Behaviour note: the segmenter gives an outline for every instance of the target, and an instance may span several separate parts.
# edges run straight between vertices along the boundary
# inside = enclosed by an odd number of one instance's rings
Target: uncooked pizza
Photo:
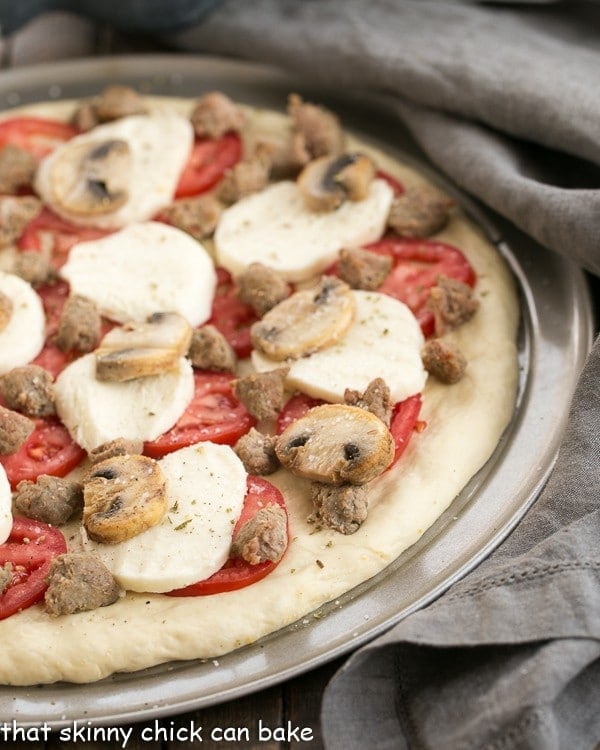
[[[500,255],[452,197],[416,170],[348,132],[333,111],[292,93],[279,112],[241,106],[219,91],[201,92],[195,100],[143,96],[131,88],[116,84],[84,100],[47,103],[5,113],[0,124],[0,676],[2,684],[84,683],[174,660],[216,658],[287,626],[377,574],[421,537],[492,454],[513,413],[517,384],[516,332],[519,314],[511,277]]]

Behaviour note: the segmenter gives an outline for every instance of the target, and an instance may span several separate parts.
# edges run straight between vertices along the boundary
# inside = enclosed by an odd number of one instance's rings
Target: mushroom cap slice
[[[96,376],[99,380],[120,382],[162,373],[177,366],[179,359],[187,353],[192,339],[192,328],[183,316],[174,312],[161,312],[151,315],[145,323],[132,323],[113,329],[105,336],[96,352]]]
[[[325,404],[311,409],[303,416],[291,424],[277,439],[275,451],[282,465],[298,476],[331,485],[351,484],[360,485],[367,483],[382,473],[392,462],[394,455],[394,440],[387,427],[379,418],[362,408],[340,404]]]
[[[83,482],[84,505],[83,514],[83,524],[90,538],[96,541],[107,543],[117,543],[133,537],[160,522],[167,510],[168,502],[166,479],[158,462],[142,455],[119,455],[95,464]]]
[[[349,286],[335,277],[324,276],[317,287],[297,292],[274,307],[259,321],[252,326],[251,335],[253,346],[269,357],[277,361],[296,359],[319,350],[337,341],[351,325],[354,316],[355,304],[353,295]]]
[[[76,141],[66,145],[52,166],[50,177],[51,187],[54,199],[59,206],[68,211],[83,216],[94,216],[113,212],[125,204],[129,197],[129,181],[132,168],[132,156],[129,144],[123,140],[114,138],[105,140],[80,142]]]
[[[367,197],[369,186],[375,175],[375,169],[371,160],[366,155],[355,153],[349,153],[334,157],[321,157],[310,162],[302,171],[297,180],[298,187],[307,206],[313,211],[331,211],[336,209],[347,199],[354,201],[360,201]]]

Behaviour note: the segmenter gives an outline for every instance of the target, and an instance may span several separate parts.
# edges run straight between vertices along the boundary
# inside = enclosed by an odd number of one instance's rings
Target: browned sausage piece
[[[365,409],[373,414],[383,421],[388,427],[390,423],[391,413],[393,405],[389,388],[382,378],[374,378],[368,385],[363,393],[350,389],[345,389],[344,398],[345,403]]]
[[[174,226],[189,234],[197,240],[202,240],[213,234],[218,222],[221,212],[221,204],[211,195],[201,195],[186,199],[178,200],[162,210],[164,217]]]
[[[55,414],[54,395],[54,386],[51,374],[42,367],[35,365],[27,365],[14,368],[0,378],[0,392],[8,407],[31,417],[45,417]]]
[[[228,97],[223,92],[208,92],[199,99],[190,116],[191,121],[197,136],[202,137],[217,138],[228,132],[239,132],[243,126],[245,118],[240,108]]]
[[[62,311],[55,343],[61,350],[66,351],[76,350],[82,352],[90,352],[98,346],[101,334],[101,317],[97,307],[94,302],[80,295],[71,295],[67,300]]]
[[[220,200],[228,204],[232,204],[244,197],[260,191],[268,184],[271,167],[271,147],[264,143],[259,143],[251,156],[235,164],[225,175],[219,185],[217,193]]]
[[[29,518],[56,526],[60,526],[68,522],[73,515],[83,507],[83,500],[82,485],[77,482],[47,475],[40,475],[35,482],[24,480],[18,483],[13,499],[17,510],[24,515]]]
[[[259,510],[249,521],[243,525],[233,540],[231,551],[232,557],[241,557],[252,565],[259,564],[268,561],[277,562],[282,558],[287,546],[287,518],[285,512],[279,505],[270,504]]]
[[[454,201],[431,185],[424,184],[409,187],[404,193],[394,198],[388,217],[387,224],[395,233],[404,237],[417,238],[427,237],[443,229],[449,220],[450,210],[454,205]]]
[[[325,108],[306,102],[297,94],[290,94],[288,101],[288,113],[292,119],[293,137],[293,149],[298,155],[303,154],[303,162],[307,163],[310,159],[328,155],[335,155],[341,153],[344,147],[344,137],[340,122],[337,116]]]
[[[235,352],[223,334],[214,326],[207,324],[199,328],[193,330],[191,342],[188,352],[188,356],[193,366],[199,369],[218,371],[227,371],[232,372],[235,368],[237,360]]]
[[[142,96],[131,87],[116,84],[109,85],[97,96],[82,103],[75,112],[72,118],[72,123],[81,130],[86,131],[91,129],[100,123],[107,122],[131,115],[145,114],[147,109]]]
[[[0,406],[0,455],[7,455],[15,453],[20,449],[34,430],[35,426],[33,421],[19,413],[2,406]]]
[[[37,167],[37,159],[28,151],[12,144],[9,144],[0,149],[0,193],[5,194],[14,194],[22,187],[32,183]]]
[[[285,400],[285,378],[290,368],[284,367],[261,373],[253,373],[234,381],[234,392],[236,396],[244,405],[250,414],[259,419],[275,419],[283,407]]]
[[[472,288],[464,283],[448,277],[440,276],[436,284],[430,291],[427,304],[434,314],[435,326],[435,335],[441,336],[450,331],[469,321],[478,309],[479,301],[474,297]]]
[[[143,441],[134,439],[118,438],[102,444],[91,451],[88,456],[92,464],[99,463],[104,460],[118,456],[131,455],[141,455],[143,451]]]
[[[422,354],[422,359],[425,369],[436,378],[442,382],[448,384],[454,384],[461,380],[467,366],[467,362],[462,352],[458,346],[452,342],[441,339],[432,339],[426,342]]]
[[[18,253],[15,259],[12,272],[17,275],[35,287],[50,283],[55,280],[57,275],[55,270],[50,263],[48,258],[41,252],[30,250],[26,250]]]
[[[345,248],[340,251],[338,267],[340,276],[351,288],[365,290],[376,290],[383,282],[391,270],[393,262],[391,257],[379,254],[360,248]]]
[[[260,317],[291,295],[291,287],[276,270],[257,262],[253,262],[243,271],[237,279],[239,299],[253,308]]]
[[[366,519],[368,510],[368,493],[366,485],[343,485],[335,486],[313,482],[311,486],[311,495],[315,513],[308,519],[313,522],[321,522],[327,527],[346,535],[355,533]]]
[[[42,204],[40,200],[33,196],[25,196],[19,197],[10,195],[0,196],[0,248],[7,247],[13,243],[19,238],[27,224],[41,212]]]
[[[9,584],[12,578],[13,572],[13,567],[11,563],[7,561],[0,569],[0,595],[5,591]]]
[[[110,572],[97,556],[84,553],[66,553],[57,557],[52,561],[47,579],[48,588],[45,594],[45,604],[47,612],[53,617],[87,611],[112,604],[119,598],[120,588]]]
[[[254,475],[265,476],[273,473],[279,468],[280,464],[275,452],[275,448],[276,436],[264,434],[252,427],[246,434],[239,438],[234,447],[235,452],[242,462],[247,472]]]

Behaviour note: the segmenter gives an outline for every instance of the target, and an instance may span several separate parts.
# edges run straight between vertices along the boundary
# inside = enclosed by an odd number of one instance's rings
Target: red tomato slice
[[[394,265],[391,272],[378,290],[387,294],[407,304],[418,320],[425,335],[433,334],[434,322],[433,314],[426,307],[430,289],[436,284],[439,276],[444,275],[473,286],[476,280],[474,269],[460,250],[448,244],[420,239],[406,239],[391,237],[386,237],[365,247],[369,250],[394,258]]]
[[[387,172],[380,169],[376,170],[375,177],[384,180],[391,187],[393,191],[395,196],[401,195],[405,192],[405,188],[402,182],[398,179]]]
[[[281,434],[286,428],[299,418],[303,416],[307,411],[315,406],[324,404],[325,401],[311,397],[302,393],[298,393],[293,396],[284,404],[283,408],[278,416],[276,424],[276,430],[277,434]]]
[[[234,133],[227,133],[216,139],[196,139],[192,152],[182,173],[175,194],[176,198],[187,197],[197,195],[210,189],[224,176],[225,172],[238,162],[242,154],[242,143],[238,135]]]
[[[19,250],[40,250],[43,246],[45,236],[49,237],[51,242],[51,263],[57,270],[66,262],[70,249],[77,243],[101,238],[111,233],[110,231],[91,227],[78,226],[59,217],[46,207],[27,225],[18,242]]]
[[[67,430],[57,418],[34,419],[36,427],[22,447],[14,454],[0,456],[0,463],[3,465],[12,488],[23,480],[35,481],[40,474],[47,474],[60,477],[64,476],[79,464],[86,455],[85,451],[72,440]]]
[[[56,146],[78,134],[78,129],[67,123],[45,118],[33,117],[15,117],[0,122],[0,148],[9,144],[17,146],[30,152],[39,158],[43,157],[53,150]]]
[[[207,579],[190,585],[186,587],[169,592],[170,596],[192,596],[216,594],[245,587],[262,579],[275,569],[279,563],[268,561],[253,565],[240,558],[230,558],[221,569]],[[234,530],[234,535],[247,520],[251,519],[261,508],[269,504],[277,504],[286,511],[284,498],[279,490],[272,484],[261,477],[249,476],[247,482],[248,490],[242,511]]]
[[[215,443],[232,445],[255,424],[255,420],[235,396],[231,385],[233,376],[228,374],[204,371],[196,371],[194,375],[195,381],[195,391],[193,399],[182,416],[172,428],[157,439],[144,444],[144,453],[150,457],[157,458],[183,447],[203,441],[211,441]]]
[[[0,619],[4,619],[32,605],[42,598],[47,587],[46,580],[52,559],[58,555],[67,552],[67,546],[64,536],[58,529],[43,523],[24,518],[14,517],[10,536],[4,544],[0,544],[0,566],[11,562],[16,569],[8,586],[0,596]]]
[[[239,300],[235,286],[230,274],[224,268],[217,268],[217,274],[218,284],[212,308],[211,317],[208,322],[216,327],[226,338],[240,359],[250,356],[252,348],[250,329],[251,325],[258,319],[253,309]]]
[[[392,463],[389,468],[397,463],[406,448],[413,433],[417,427],[418,423],[418,417],[422,403],[422,399],[421,394],[416,394],[398,403],[393,408],[390,424],[390,431],[394,439],[395,453]]]

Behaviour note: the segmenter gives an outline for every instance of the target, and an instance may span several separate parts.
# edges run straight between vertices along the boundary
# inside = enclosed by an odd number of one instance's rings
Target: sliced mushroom
[[[83,143],[76,141],[66,145],[52,166],[50,177],[53,196],[59,206],[73,213],[83,216],[92,216],[114,212],[127,202],[129,195],[129,183],[131,172],[132,156],[128,142],[118,139]]]
[[[95,464],[83,482],[84,507],[83,512],[83,524],[90,538],[96,541],[106,543],[117,543],[133,537],[160,522],[166,513],[168,505],[166,480],[158,462],[142,455],[123,455],[110,458]]]
[[[385,424],[370,412],[357,407],[341,404],[326,404],[313,408],[290,425],[279,437],[276,444],[276,454],[282,464],[296,475],[329,485],[353,484],[359,485],[367,483],[383,472],[390,464],[394,456],[394,444],[392,436]]]
[[[154,313],[145,323],[132,323],[113,329],[105,336],[96,352],[96,376],[99,380],[120,382],[162,373],[176,367],[180,357],[184,356],[188,351],[192,337],[192,328],[184,317],[174,312]]]
[[[315,211],[332,211],[339,207],[346,199],[353,201],[360,201],[366,197],[375,173],[374,165],[370,159],[364,155],[356,153],[351,153],[335,157],[321,157],[307,164],[298,177],[297,181],[298,187],[308,208]]]
[[[344,334],[351,324],[354,316],[355,304],[354,296],[347,284],[334,277],[324,276],[316,289],[302,290],[285,299],[265,314],[263,318],[251,326],[251,336],[254,347],[276,361],[298,358],[319,350],[335,342]]]

